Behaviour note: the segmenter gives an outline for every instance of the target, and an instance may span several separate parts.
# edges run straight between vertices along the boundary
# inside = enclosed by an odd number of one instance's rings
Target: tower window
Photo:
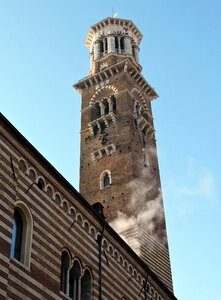
[[[103,189],[111,185],[111,172],[108,170],[106,170],[102,172],[100,176],[100,189]]]
[[[136,60],[136,45],[133,45],[132,48],[132,54]]]
[[[125,48],[124,37],[121,37],[120,40],[120,46],[122,54],[124,51],[125,53]]]
[[[104,52],[104,44],[102,40],[100,42],[100,55],[103,56]]]
[[[104,106],[104,113],[105,115],[109,113],[109,104],[107,100],[108,99],[104,99],[102,102]]]
[[[93,128],[93,132],[94,136],[96,136],[99,130],[98,126],[96,125],[94,125]]]
[[[106,127],[105,123],[104,122],[100,122],[100,132],[104,132],[104,131]]]
[[[11,247],[10,252],[10,256],[13,257],[28,267],[29,267],[30,263],[31,249],[32,233],[32,229],[33,223],[31,214],[29,210],[26,206],[25,204],[20,201],[19,201],[16,206],[14,213],[13,221],[12,236]]]
[[[115,46],[116,52],[119,52],[119,41],[117,36],[115,36]]]
[[[108,43],[107,38],[103,38],[105,39],[100,40],[99,45],[100,43],[100,54],[101,58],[106,52],[107,54],[108,48]]]
[[[108,174],[105,174],[103,180],[104,187],[106,187],[110,185],[110,179]]]
[[[113,95],[111,98],[113,105],[113,112],[116,113],[116,99]]]
[[[107,53],[108,49],[108,42],[106,37],[105,39],[105,53]]]
[[[91,107],[91,119],[92,121],[101,117],[101,110],[100,106],[98,102],[96,102],[94,106]]]

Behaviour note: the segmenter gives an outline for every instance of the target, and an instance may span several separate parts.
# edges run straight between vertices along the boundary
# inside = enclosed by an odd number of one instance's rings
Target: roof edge
[[[140,43],[143,37],[142,33],[140,31],[137,26],[133,23],[133,21],[126,19],[115,18],[111,17],[108,17],[96,23],[90,27],[87,35],[85,44],[88,49],[89,47],[90,49],[93,38],[94,35],[98,29],[101,29],[110,24],[114,24],[119,25],[129,26],[134,34],[137,35],[138,39],[138,43]]]

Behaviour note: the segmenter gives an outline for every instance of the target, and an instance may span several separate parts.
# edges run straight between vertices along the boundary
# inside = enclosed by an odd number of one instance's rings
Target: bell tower
[[[89,75],[78,82],[73,86],[82,95],[81,124],[80,192],[91,204],[98,202],[102,203],[106,219],[159,276],[164,283],[172,290],[172,282],[166,229],[157,155],[155,135],[151,105],[151,101],[159,96],[141,74],[142,68],[139,61],[139,46],[142,39],[142,34],[132,21],[128,20],[112,18],[107,18],[92,26],[89,30],[86,41],[86,45],[90,53],[90,70]]]

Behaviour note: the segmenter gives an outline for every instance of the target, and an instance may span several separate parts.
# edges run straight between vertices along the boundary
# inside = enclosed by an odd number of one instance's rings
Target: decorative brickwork
[[[91,67],[90,76],[79,81],[73,86],[81,93],[82,99],[81,140],[80,187],[80,193],[92,204],[100,201],[104,207],[104,213],[107,219],[119,233],[130,231],[130,225],[123,229],[125,223],[140,227],[142,233],[146,233],[164,247],[167,252],[165,263],[168,270],[167,274],[160,270],[162,264],[155,270],[172,291],[172,280],[168,250],[168,245],[158,163],[155,134],[151,106],[151,102],[158,95],[141,74],[141,67],[139,63],[139,45],[143,36],[131,21],[108,18],[93,26],[89,31],[86,43],[91,55]],[[103,180],[100,176],[104,170],[109,170],[111,177],[111,183],[104,188]],[[108,151],[111,145],[115,145],[115,151]],[[141,243],[139,238],[136,243]],[[148,242],[145,247],[149,247]],[[114,111],[113,103],[114,98]]]

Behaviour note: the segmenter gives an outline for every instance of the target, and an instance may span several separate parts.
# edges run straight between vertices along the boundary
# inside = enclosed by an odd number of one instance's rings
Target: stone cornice
[[[72,86],[81,94],[82,90],[105,83],[114,76],[123,72],[128,74],[136,83],[144,94],[145,95],[149,96],[150,100],[152,100],[158,98],[158,94],[155,91],[144,78],[141,74],[137,69],[134,63],[132,63],[130,59],[126,59],[121,61],[105,69],[90,76],[88,76],[82,79]]]
[[[138,42],[139,44],[142,39],[142,34],[132,21],[130,20],[116,18],[112,18],[110,17],[101,21],[90,27],[90,28],[87,35],[86,42],[86,47],[89,48],[90,48],[94,35],[97,31],[103,29],[110,24],[120,25],[130,28],[134,35],[136,35],[138,40]]]

